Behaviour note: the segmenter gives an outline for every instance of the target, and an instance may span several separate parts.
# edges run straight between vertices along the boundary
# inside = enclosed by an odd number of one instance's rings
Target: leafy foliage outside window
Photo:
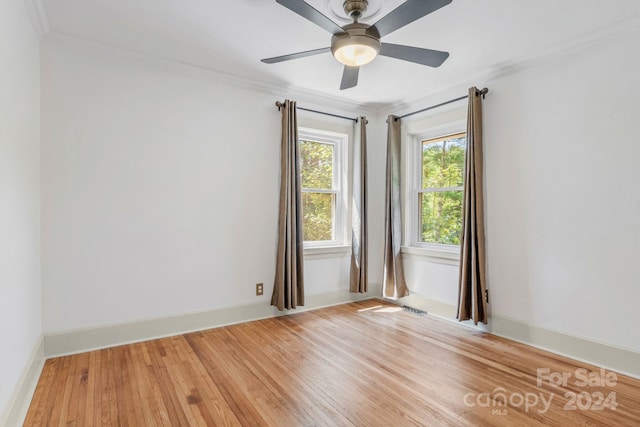
[[[299,142],[301,169],[304,241],[330,241],[335,239],[335,217],[337,192],[334,187],[334,144],[302,140]]]
[[[459,245],[460,241],[462,224],[463,176],[466,145],[466,134],[462,133],[441,138],[422,141],[422,154],[421,165],[422,177],[421,188],[418,192],[418,206],[420,210],[419,221],[420,242],[454,245]]]

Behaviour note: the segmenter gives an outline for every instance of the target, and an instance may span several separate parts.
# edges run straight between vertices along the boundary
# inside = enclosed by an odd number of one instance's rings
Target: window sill
[[[326,258],[337,258],[349,256],[351,255],[351,245],[336,245],[334,246],[310,247],[304,247],[304,256],[305,260],[321,259]]]
[[[458,248],[452,249],[444,249],[410,246],[404,246],[400,248],[403,255],[413,256],[433,262],[451,265],[458,265],[460,256],[459,250]]]

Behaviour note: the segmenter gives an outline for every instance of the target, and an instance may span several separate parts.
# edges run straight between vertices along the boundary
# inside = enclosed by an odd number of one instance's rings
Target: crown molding
[[[584,52],[587,49],[601,44],[605,44],[611,41],[631,34],[640,30],[640,15],[636,15],[603,27],[597,30],[583,34],[553,45],[543,50],[510,62],[485,73],[483,81],[485,82],[498,79],[502,77],[552,61],[556,59]]]
[[[391,114],[402,115],[427,106],[440,103],[452,98],[456,98],[465,95],[469,87],[475,86],[479,87],[488,85],[490,90],[491,82],[506,76],[540,65],[558,58],[582,52],[588,48],[640,31],[640,15],[636,15],[587,33],[569,39],[533,53],[482,71],[459,83],[439,90],[428,95],[384,105],[377,108],[378,114]]]
[[[39,40],[41,40],[49,33],[50,29],[48,18],[46,12],[44,5],[43,0],[25,0],[25,4],[28,12],[29,17],[31,21],[35,32]]]
[[[129,49],[118,48],[102,43],[54,31],[50,32],[42,0],[26,0],[38,24],[38,32],[46,35],[46,40],[73,46],[91,53],[98,53],[196,72],[243,88],[273,95],[278,101],[287,98],[295,99],[304,106],[315,109],[329,109],[337,114],[350,115],[385,116],[392,113],[400,115],[454,98],[464,95],[471,86],[490,86],[490,82],[506,76],[570,54],[580,52],[594,45],[627,35],[640,29],[640,15],[633,16],[621,21],[608,25],[514,60],[479,71],[472,76],[454,85],[443,87],[427,95],[388,103],[364,103],[311,90],[288,85],[284,82],[262,80],[240,76],[221,71]]]
[[[121,48],[56,31],[49,31],[43,41],[64,45],[81,51],[90,54],[106,56],[150,64],[156,66],[193,73],[241,88],[269,94],[274,96],[274,102],[285,98],[294,99],[302,106],[314,109],[330,109],[332,113],[351,116],[365,115],[369,116],[375,114],[377,110],[370,105],[345,98],[337,97],[315,91],[288,85],[281,82],[268,81],[245,77],[229,73],[143,52]]]

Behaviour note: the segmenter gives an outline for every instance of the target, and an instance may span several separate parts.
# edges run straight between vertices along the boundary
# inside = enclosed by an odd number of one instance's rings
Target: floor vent
[[[405,305],[406,306],[402,306],[403,310],[421,316],[426,316],[428,313],[425,311],[410,307]]]

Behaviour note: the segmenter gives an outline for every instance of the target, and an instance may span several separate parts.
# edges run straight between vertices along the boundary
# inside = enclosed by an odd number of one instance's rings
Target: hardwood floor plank
[[[139,399],[141,411],[144,419],[144,425],[150,425],[159,426],[168,425],[162,416],[162,412],[159,407],[159,401],[156,401],[153,391],[153,377],[146,375],[147,365],[143,352],[144,346],[141,344],[135,344],[130,347],[132,362],[133,374],[138,385]]]
[[[55,383],[52,386],[51,398],[48,404],[47,413],[48,417],[43,421],[48,425],[54,426],[59,423],[62,411],[66,380],[69,374],[71,356],[60,358],[58,366],[59,370],[57,374]]]
[[[165,348],[164,341],[160,340],[156,340],[145,344],[149,347],[149,353],[152,365],[147,370],[147,374],[158,380],[158,390],[161,394],[163,404],[167,411],[167,415],[172,426],[179,425],[188,425],[188,421],[177,396],[175,392],[174,385],[169,374],[169,365]]]
[[[410,313],[383,301],[370,300],[151,341],[47,360],[25,421],[26,426],[83,425],[122,426],[452,426],[640,426],[640,381],[617,374],[615,383],[582,385],[576,381],[578,373],[600,377],[599,368],[491,335],[459,327],[448,322]],[[599,395],[613,393],[618,408],[590,408]],[[569,375],[567,382],[553,385],[545,376],[538,385],[539,368],[551,375]]]
[[[360,340],[364,345],[345,352],[343,357],[352,359],[354,364],[359,360],[366,361],[365,365],[375,369],[373,375],[380,377],[379,382],[393,382],[392,387],[403,389],[403,395],[412,396],[419,399],[429,395],[426,406],[433,406],[436,414],[452,408],[451,395],[443,395],[443,391],[452,390],[469,392],[473,390],[466,388],[464,381],[460,381],[460,374],[452,378],[445,377],[436,382],[427,382],[416,380],[424,376],[424,353],[430,351],[440,366],[435,366],[437,371],[441,371],[448,358],[433,342],[427,342],[428,346],[424,347],[415,344],[407,346],[409,336],[402,337],[408,331],[403,331],[395,334],[392,341],[385,337],[389,326],[384,325],[368,336],[357,336],[358,328],[351,328],[327,318],[326,320],[341,326],[341,338],[350,341]],[[473,413],[470,418],[469,414],[465,419],[459,418],[452,419],[456,425],[477,425],[473,419]],[[456,371],[463,369],[467,361],[457,359],[456,364]],[[376,352],[360,351],[360,349],[376,348]],[[420,412],[415,408],[409,408],[413,411]],[[454,408],[463,411],[464,407]],[[396,357],[388,357],[393,353]],[[458,399],[461,405],[463,399]],[[367,321],[370,326],[372,321]],[[487,388],[492,384],[486,384]]]
[[[233,329],[242,339],[238,339],[238,345],[243,346],[248,358],[252,358],[256,366],[261,366],[265,377],[283,396],[295,406],[296,410],[304,414],[305,418],[309,418],[322,425],[350,425],[346,418],[340,415],[326,399],[310,399],[317,394],[316,381],[297,374],[291,376],[290,360],[298,361],[294,366],[302,365],[306,356],[306,348],[300,344],[295,347],[281,344],[282,336],[277,339],[268,340],[274,329],[264,329],[265,322],[252,322]],[[285,388],[280,385],[278,379],[288,376],[293,384],[292,387]],[[260,363],[266,360],[270,363]],[[281,332],[286,333],[283,329]]]
[[[53,393],[55,393],[55,382],[57,379],[58,369],[58,365],[61,361],[61,358],[55,359],[47,360],[44,365],[25,420],[25,425],[43,425],[45,419],[50,419],[50,414],[52,409],[53,399]]]
[[[376,388],[378,390],[371,403],[376,407],[388,405],[392,409],[383,415],[391,417],[380,421],[391,424],[394,420],[401,419],[412,425],[435,421],[437,411],[431,411],[434,401],[425,406],[418,400],[406,398],[412,394],[417,397],[415,389],[385,374],[384,370],[391,366],[402,366],[407,361],[397,357],[388,357],[388,354],[399,353],[393,349],[384,356],[384,351],[376,352],[372,358],[364,357],[359,358],[354,356],[359,346],[345,346],[343,342],[332,344],[332,338],[337,332],[326,332],[331,328],[338,330],[341,342],[346,331],[338,327],[332,321],[325,324],[313,325],[309,331],[301,330],[301,336],[308,340],[310,346],[315,345],[316,350],[332,363],[331,369],[340,372],[340,376],[349,378],[349,383],[358,384],[360,389]],[[374,348],[385,342],[379,335],[371,334],[378,337],[373,342]],[[349,342],[368,340],[368,336],[353,336]],[[455,418],[450,421],[457,425],[465,425],[465,420]],[[288,318],[278,320],[286,322],[297,322],[297,316],[292,316]],[[377,364],[376,360],[383,354],[387,363]],[[392,390],[396,385],[403,389],[401,394]],[[341,364],[334,364],[332,360],[338,360]],[[357,422],[374,422],[365,419]],[[391,379],[395,384],[387,383]]]
[[[170,362],[171,369],[168,371],[174,385],[176,394],[180,397],[179,402],[186,416],[189,421],[189,425],[211,425],[212,420],[208,411],[201,411],[197,404],[199,397],[193,395],[194,390],[198,395],[195,383],[195,378],[189,376],[189,370],[185,369],[188,363],[198,362],[195,360],[191,361],[187,360],[184,356],[190,353],[187,343],[183,336],[170,338],[171,345],[167,347],[167,357]]]
[[[228,328],[221,328],[205,332],[208,338],[197,343],[196,348],[204,348],[206,352],[196,352],[206,367],[222,393],[226,402],[231,406],[243,425],[274,425],[279,422],[285,425],[296,425],[296,414],[291,411],[282,397],[262,387],[259,381],[251,373],[250,361],[246,359],[237,346],[234,337],[228,332]],[[219,365],[213,370],[213,365]],[[215,346],[211,344],[215,342]]]
[[[112,358],[110,349],[101,351],[101,363],[100,367],[101,371],[101,410],[100,417],[102,425],[115,425],[117,418],[114,419],[112,424],[111,417],[112,412],[111,408],[115,392],[115,381],[113,377],[115,367],[111,364]]]
[[[62,391],[60,393],[62,400],[59,405],[60,409],[59,417],[56,423],[60,426],[67,426],[69,412],[74,409],[71,403],[71,396],[75,375],[75,369],[79,358],[77,357],[68,356],[68,374],[64,380],[65,381],[60,381]]]
[[[69,409],[67,416],[66,425],[71,425],[82,426],[86,425],[85,418],[85,408],[87,397],[87,391],[88,371],[89,357],[88,353],[78,354],[75,358],[76,364],[71,383],[70,382],[71,389],[69,397]],[[64,422],[66,420],[60,420]]]
[[[97,405],[95,401],[96,395],[96,384],[99,380],[99,376],[100,370],[95,368],[95,366],[100,366],[96,362],[97,357],[99,357],[97,352],[86,353],[88,357],[87,372],[86,399],[84,405],[83,411],[85,419],[85,425],[92,425],[95,423],[94,414],[94,409]]]

